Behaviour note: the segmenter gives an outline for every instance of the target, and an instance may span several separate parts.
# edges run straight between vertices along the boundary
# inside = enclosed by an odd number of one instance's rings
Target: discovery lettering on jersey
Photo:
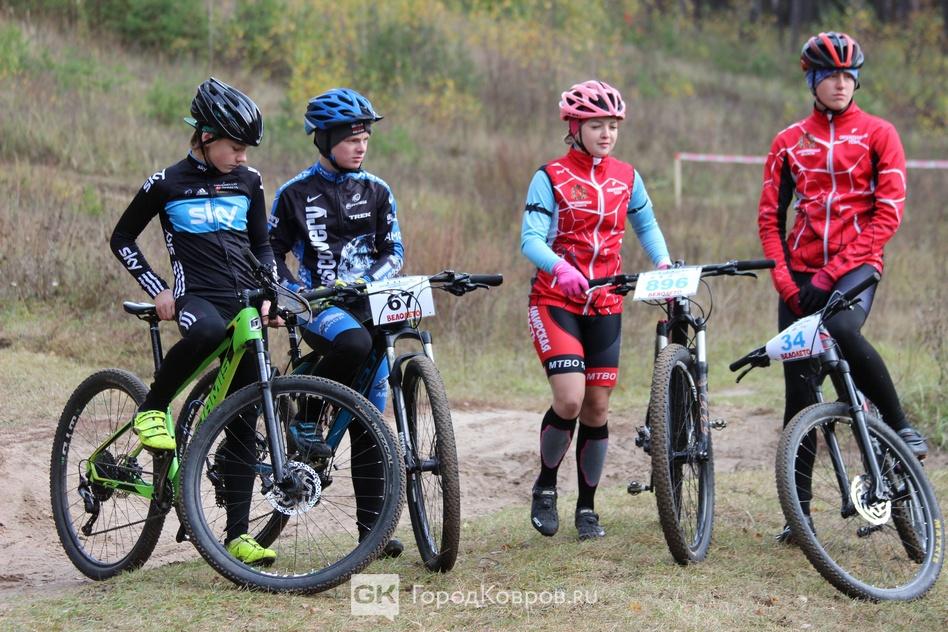
[[[317,255],[317,266],[322,286],[332,285],[336,278],[334,257],[327,242],[328,232],[325,223],[319,221],[327,217],[327,210],[318,206],[306,206],[305,210],[306,224],[309,240]]]

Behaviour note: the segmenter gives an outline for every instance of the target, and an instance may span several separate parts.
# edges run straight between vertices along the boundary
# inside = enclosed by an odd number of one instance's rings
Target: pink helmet
[[[562,93],[559,105],[561,120],[575,119],[580,120],[601,117],[614,117],[620,119],[625,119],[625,104],[618,90],[603,81],[591,80],[574,85],[566,91]]]

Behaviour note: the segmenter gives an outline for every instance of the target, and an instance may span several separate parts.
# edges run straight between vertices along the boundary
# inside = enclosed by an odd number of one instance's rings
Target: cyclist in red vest
[[[600,538],[606,535],[594,510],[594,495],[602,472],[608,440],[607,415],[609,397],[618,377],[622,297],[606,292],[588,292],[588,279],[617,274],[621,269],[620,250],[628,217],[637,236],[655,266],[670,266],[670,258],[641,177],[631,165],[611,157],[618,135],[619,122],[625,117],[625,105],[619,92],[604,82],[588,81],[574,85],[561,95],[560,117],[569,124],[565,142],[571,147],[565,155],[541,167],[533,177],[527,196],[521,234],[521,251],[538,268],[529,298],[529,323],[534,345],[549,378],[554,402],[542,419],[540,437],[541,471],[534,485],[530,522],[545,536],[552,536],[558,529],[556,478],[559,465],[569,446],[579,418],[576,449],[579,489],[575,520],[580,539]]]
[[[813,113],[777,134],[767,158],[759,207],[759,233],[765,255],[777,261],[771,277],[780,296],[778,319],[781,330],[798,318],[823,309],[833,290],[846,291],[874,273],[883,271],[883,249],[902,221],[906,191],[905,159],[900,137],[891,123],[862,111],[853,100],[865,54],[858,43],[845,33],[827,32],[811,37],[802,48],[801,65],[814,98]],[[849,362],[855,383],[877,406],[883,418],[902,438],[920,459],[928,453],[925,440],[908,422],[883,359],[860,332],[871,309],[875,286],[863,292],[859,306],[834,316],[826,325]],[[785,425],[798,412],[815,401],[806,361],[784,363],[786,392]],[[792,203],[794,217],[789,233],[786,228],[787,212]],[[784,542],[790,534],[787,528],[778,538]]]

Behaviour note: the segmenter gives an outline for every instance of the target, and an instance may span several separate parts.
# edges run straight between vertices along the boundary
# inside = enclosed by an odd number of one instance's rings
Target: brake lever
[[[736,379],[736,383],[740,383],[741,380],[751,371],[755,368],[756,368],[753,364],[747,368],[740,373]]]

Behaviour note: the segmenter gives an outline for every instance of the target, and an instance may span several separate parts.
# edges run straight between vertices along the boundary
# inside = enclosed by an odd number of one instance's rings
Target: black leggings
[[[886,365],[879,354],[860,333],[871,308],[877,286],[873,285],[860,295],[861,302],[851,310],[844,310],[825,322],[825,326],[836,341],[849,366],[856,387],[877,406],[884,420],[896,430],[903,428],[907,423]],[[784,426],[802,409],[816,402],[816,396],[810,384],[812,370],[809,360],[784,363],[786,398]],[[809,514],[809,502],[812,496],[810,481],[816,448],[816,430],[803,439],[803,450],[798,458],[795,477],[798,494],[805,513]],[[870,265],[863,265],[842,277],[832,289],[844,292],[857,285],[876,271]],[[797,319],[785,303],[780,302],[778,310],[779,327],[781,331]],[[807,282],[812,275],[794,272],[793,276],[798,285]]]
[[[198,296],[186,295],[176,299],[176,317],[182,339],[173,345],[166,354],[140,410],[166,410],[175,392],[181,385],[220,344],[226,336],[228,323],[241,308],[238,302],[213,302]],[[255,476],[253,465],[256,461],[256,445],[255,418],[246,420],[239,418],[229,424],[225,431],[226,439],[218,449],[221,465],[224,490],[223,495],[227,508],[226,538],[228,542],[249,530],[249,513]],[[257,360],[251,352],[244,354],[228,391],[228,395],[258,380]]]
[[[855,308],[838,313],[825,323],[828,331],[837,342],[844,358],[848,361],[855,384],[878,408],[885,422],[896,430],[904,428],[907,422],[890,375],[881,356],[860,332],[870,312],[876,288],[875,284],[860,295],[861,301]],[[817,401],[809,382],[812,373],[809,361],[784,362],[786,398],[784,426],[802,409]],[[834,286],[834,290],[845,291],[857,285],[876,271],[870,266],[865,264],[841,277]],[[779,330],[783,330],[797,319],[786,304],[781,301],[778,308]],[[800,285],[808,281],[812,275],[804,273],[793,272],[794,279]]]

